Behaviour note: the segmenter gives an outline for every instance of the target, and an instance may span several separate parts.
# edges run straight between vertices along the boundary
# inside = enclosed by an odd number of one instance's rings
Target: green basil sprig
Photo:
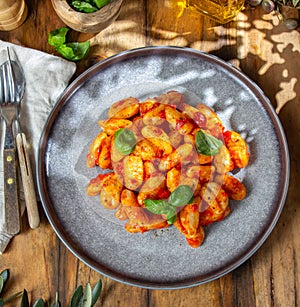
[[[148,199],[144,200],[145,207],[151,212],[155,214],[164,214],[168,223],[168,224],[172,224],[176,221],[176,217],[177,213],[176,207],[184,206],[189,203],[193,200],[193,190],[189,186],[185,185],[181,185],[174,190],[170,195],[167,201],[159,199],[158,200]]]
[[[136,138],[133,132],[130,130],[126,128],[122,128],[118,130],[117,130],[114,136],[114,143],[117,150],[117,151],[123,155],[128,155],[132,152],[134,151],[136,143]]]
[[[197,152],[203,155],[209,156],[213,156],[217,154],[219,152],[219,148],[223,145],[222,141],[210,135],[205,133],[201,130],[198,130],[196,134],[195,141]]]
[[[83,42],[76,42],[66,43],[66,36],[69,29],[65,27],[64,27],[57,29],[50,32],[48,38],[48,43],[55,48],[56,51],[60,53],[63,57],[71,61],[77,61],[83,59],[88,53],[90,49],[90,43],[89,41]]]

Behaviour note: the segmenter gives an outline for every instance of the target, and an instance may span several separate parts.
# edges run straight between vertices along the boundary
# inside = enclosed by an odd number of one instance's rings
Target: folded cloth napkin
[[[24,133],[31,148],[29,153],[34,177],[35,177],[35,168],[39,141],[43,128],[48,116],[56,102],[65,89],[76,69],[76,64],[67,61],[61,58],[39,51],[11,44],[0,40],[0,65],[7,60],[6,48],[8,47],[17,58],[23,69],[26,81],[26,87],[22,103],[21,102],[20,121],[21,128]],[[0,123],[1,146],[0,155],[0,254],[3,253],[12,237],[3,230],[3,217],[4,209],[3,202],[4,198],[3,187],[3,163],[2,159],[3,137],[3,119]],[[22,213],[24,210],[24,198],[20,191],[20,198]]]

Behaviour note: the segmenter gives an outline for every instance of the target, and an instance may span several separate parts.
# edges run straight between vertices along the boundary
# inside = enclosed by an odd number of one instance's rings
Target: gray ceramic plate
[[[260,89],[241,72],[216,57],[192,49],[172,47],[149,47],[124,52],[100,62],[77,78],[67,89],[51,113],[40,141],[38,168],[38,180],[40,196],[48,219],[59,237],[74,254],[93,269],[116,280],[138,286],[150,288],[179,288],[193,286],[219,277],[233,270],[249,258],[265,241],[276,223],[283,207],[288,187],[289,171],[288,151],[283,130],[271,105]],[[240,132],[248,142],[251,153],[249,166],[237,175],[247,187],[248,195],[242,202],[231,202],[232,214],[221,223],[216,223],[206,228],[206,238],[201,248],[193,249],[187,245],[183,236],[173,227],[163,230],[152,231],[142,234],[130,234],[125,231],[123,223],[115,219],[111,211],[103,209],[97,196],[93,198],[85,196],[85,188],[90,179],[96,175],[96,169],[86,169],[85,158],[91,141],[99,131],[96,120],[106,117],[109,106],[116,101],[131,95],[140,99],[156,96],[172,89],[183,92],[188,103],[195,104],[202,101],[215,109],[227,128]]]

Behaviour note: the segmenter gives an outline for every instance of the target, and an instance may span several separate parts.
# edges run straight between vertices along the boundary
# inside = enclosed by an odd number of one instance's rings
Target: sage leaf
[[[159,200],[145,199],[144,202],[145,206],[151,213],[158,214],[167,214],[169,207],[168,209],[168,204],[167,202],[163,200]]]
[[[64,44],[66,41],[66,36],[69,29],[65,27],[61,27],[63,28],[59,28],[50,32],[48,38],[48,43],[56,49],[57,48]]]
[[[196,134],[195,140],[196,148],[198,152],[199,153],[208,156],[212,156],[216,155],[219,151],[219,148],[223,145],[222,141],[206,133],[205,133],[201,130],[199,130]]]
[[[92,291],[91,287],[89,283],[87,283],[83,296],[82,303],[82,305],[80,306],[85,307],[90,307],[92,302]]]
[[[1,297],[0,299],[0,307],[3,307],[4,305],[3,299]]]
[[[172,206],[179,207],[183,206],[189,203],[193,196],[193,190],[187,185],[181,185],[175,189],[170,195],[168,201]]]
[[[82,285],[81,285],[77,287],[72,296],[71,301],[69,307],[78,307],[79,305],[79,303],[83,295],[83,289]]]
[[[0,274],[0,277],[2,281],[2,287],[0,284],[0,296],[3,290],[4,292],[5,285],[6,285],[10,275],[10,273],[8,269],[3,270]],[[1,280],[0,282],[1,284]]]
[[[114,136],[114,143],[117,150],[117,151],[123,155],[128,155],[132,152],[134,151],[136,143],[136,138],[133,132],[130,130],[126,128],[122,128],[118,130],[117,130]]]
[[[19,306],[24,307],[30,307],[29,304],[28,295],[26,289],[24,289],[23,292],[21,301],[21,305]]]
[[[102,289],[102,281],[100,278],[94,287],[92,291],[92,302],[91,307],[94,306],[100,296]]]
[[[34,303],[33,307],[45,307],[45,303],[43,299],[41,298],[40,298]]]

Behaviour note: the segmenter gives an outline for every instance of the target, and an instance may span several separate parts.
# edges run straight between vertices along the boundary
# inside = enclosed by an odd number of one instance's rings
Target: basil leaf
[[[192,196],[190,200],[189,200],[187,204],[193,204],[195,199],[194,200],[194,196]]]
[[[196,134],[195,142],[198,153],[209,156],[213,156],[217,154],[219,152],[219,148],[223,145],[222,141],[210,135],[203,132],[204,131],[199,130]]]
[[[172,206],[178,207],[186,205],[192,198],[193,196],[193,191],[189,186],[185,185],[182,185],[178,187],[170,194],[168,201]]]
[[[133,153],[136,143],[136,139],[134,134],[131,130],[124,128],[122,128],[117,131],[114,136],[114,143],[116,148],[120,153],[124,155],[129,155],[132,151]]]
[[[92,13],[98,10],[98,8],[89,3],[85,1],[72,1],[71,6],[76,10],[80,12],[87,13]]]
[[[66,36],[69,29],[65,27],[63,27],[58,29],[57,29],[50,32],[48,38],[48,43],[52,46],[56,48],[60,47],[60,46],[66,42]]]
[[[94,0],[94,2],[98,9],[99,9],[106,5],[111,1],[109,0]]]
[[[64,44],[60,46],[57,48],[56,49],[59,53],[67,59],[73,61],[77,61],[82,59],[88,54],[90,47],[90,42],[88,41],[79,43],[77,42]]]
[[[55,48],[55,50],[61,54],[64,57],[69,60],[73,61],[77,61],[82,59],[88,54],[90,47],[90,43],[89,41],[83,42],[65,43],[66,41],[66,35],[69,29],[67,28],[60,28],[50,32],[48,38],[48,43]]]
[[[171,225],[172,224],[176,221],[177,218],[177,214],[176,214],[172,216],[167,219],[167,223]]]
[[[144,203],[146,208],[151,212],[155,214],[166,214],[168,209],[168,204],[167,202],[163,200],[159,200],[145,199]]]
[[[169,205],[167,209],[167,212],[165,213],[166,219],[168,223],[168,224],[172,224],[176,221],[177,213],[176,208],[170,205]]]

